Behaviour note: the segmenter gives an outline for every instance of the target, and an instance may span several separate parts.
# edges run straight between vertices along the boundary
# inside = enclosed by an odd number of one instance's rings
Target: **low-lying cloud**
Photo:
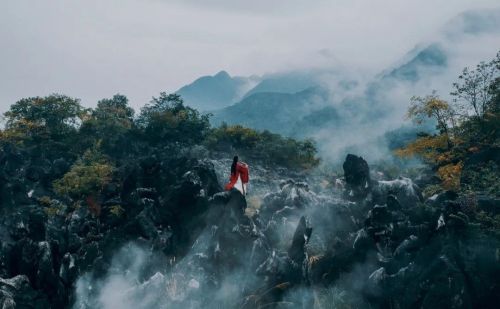
[[[359,69],[365,74],[373,74],[383,69],[419,42],[431,38],[435,30],[462,11],[470,9],[499,7],[496,0],[465,1],[406,1],[386,0],[382,1],[354,0],[321,1],[307,2],[295,0],[291,1],[173,1],[151,0],[69,1],[3,1],[0,5],[0,41],[3,47],[0,52],[0,111],[5,111],[10,104],[23,97],[61,93],[81,98],[84,105],[93,106],[100,99],[120,92],[130,97],[132,106],[137,109],[160,91],[174,91],[200,76],[226,70],[233,75],[259,75],[286,70],[342,65]]]

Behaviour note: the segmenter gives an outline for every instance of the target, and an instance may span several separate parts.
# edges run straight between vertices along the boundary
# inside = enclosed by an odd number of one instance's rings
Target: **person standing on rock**
[[[234,156],[232,165],[231,166],[230,182],[224,187],[228,191],[235,187],[243,193],[243,195],[246,195],[246,188],[249,181],[249,168],[248,164],[239,161],[238,156]],[[241,182],[241,189],[236,186],[239,179]]]

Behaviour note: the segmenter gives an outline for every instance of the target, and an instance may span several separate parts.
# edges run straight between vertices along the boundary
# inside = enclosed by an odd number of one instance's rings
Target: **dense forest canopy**
[[[146,142],[155,145],[164,145],[174,143],[182,145],[203,145],[214,151],[227,151],[229,155],[241,151],[243,156],[264,159],[269,163],[290,167],[315,167],[318,163],[314,143],[310,140],[298,141],[265,131],[261,132],[248,128],[224,125],[217,128],[211,128],[209,120],[210,114],[200,114],[197,110],[185,105],[180,95],[162,93],[158,97],[154,97],[150,103],[143,107],[138,115],[134,118],[134,110],[128,106],[128,101],[125,96],[118,94],[109,99],[100,100],[95,109],[83,108],[78,100],[62,95],[52,95],[45,97],[36,97],[23,99],[12,105],[9,111],[5,113],[6,127],[0,132],[2,145],[10,144],[27,149],[34,147],[40,150],[33,153],[42,158],[54,159],[59,156],[76,158],[82,156],[86,150],[99,144],[99,148],[108,156],[116,158]]]
[[[220,153],[224,157],[230,158],[235,154],[239,154],[243,159],[256,160],[265,164],[296,169],[311,169],[319,164],[314,143],[310,140],[298,141],[265,131],[261,132],[248,128],[223,125],[217,128],[211,128],[209,120],[210,114],[202,114],[185,104],[179,95],[162,93],[143,107],[137,117],[129,105],[126,96],[118,94],[109,99],[101,99],[94,109],[82,107],[79,100],[63,95],[56,94],[45,97],[24,98],[18,101],[5,113],[6,125],[0,133],[0,142],[3,150],[10,148],[23,152],[31,162],[41,168],[53,162],[60,162],[62,166],[62,173],[51,174],[45,181],[51,182],[54,192],[72,199],[77,205],[82,201],[95,211],[96,205],[105,186],[111,183],[123,183],[124,174],[119,172],[121,166],[139,156],[146,155],[154,150],[180,155],[183,150],[197,145],[209,152]]]

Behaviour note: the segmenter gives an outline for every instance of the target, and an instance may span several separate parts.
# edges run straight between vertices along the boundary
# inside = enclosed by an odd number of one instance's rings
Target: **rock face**
[[[370,173],[368,165],[366,161],[361,157],[356,156],[352,154],[348,154],[344,163],[343,162],[343,167],[346,185],[346,188],[348,192],[347,196],[352,199],[358,199],[365,198],[369,192],[371,188],[371,184]]]
[[[1,308],[9,309],[22,308],[49,308],[50,305],[44,294],[32,289],[29,279],[23,275],[19,275],[9,279],[4,279],[0,278],[0,304]]]
[[[0,212],[0,296],[0,307],[5,308],[222,308],[248,308],[288,306],[294,308],[309,308],[334,303],[339,306],[382,308],[392,307],[399,308],[495,308],[500,291],[498,253],[500,245],[498,234],[485,232],[472,222],[478,211],[496,213],[495,201],[478,196],[475,207],[465,207],[461,197],[450,191],[431,198],[424,203],[419,188],[411,179],[401,177],[394,180],[371,180],[367,161],[349,154],[344,165],[346,184],[344,192],[308,185],[301,176],[268,185],[266,194],[245,198],[237,189],[223,193],[211,161],[192,159],[164,151],[145,154],[136,160],[124,162],[118,169],[124,183],[107,185],[99,201],[103,212],[97,220],[87,208],[54,195],[48,185],[69,167],[60,160],[36,165],[26,163],[22,155],[12,150],[1,155]],[[265,190],[265,177],[257,174],[259,194]],[[251,199],[259,197],[259,204]]]
[[[394,197],[397,201],[406,207],[415,207],[418,203],[423,201],[422,193],[420,189],[411,179],[404,177],[399,177],[398,179],[387,181],[380,181],[376,182],[372,189],[373,197],[373,201],[378,204],[382,204],[386,202],[388,196],[390,195]]]
[[[70,166],[65,159],[35,162],[29,156],[7,146],[0,154],[0,213],[0,277],[13,279],[2,279],[2,299],[5,309],[15,303],[18,308],[36,298],[43,299],[36,304],[36,308],[62,308],[71,306],[76,282],[79,277],[88,272],[105,275],[110,265],[113,252],[131,241],[147,244],[148,248],[165,256],[184,254],[204,228],[210,197],[221,190],[211,162],[201,160],[189,159],[164,150],[143,156],[134,161],[127,161],[115,172],[123,174],[124,183],[111,183],[104,188],[102,196],[95,202],[100,204],[102,210],[99,218],[95,218],[86,207],[56,196],[51,189],[52,181],[65,173]]]

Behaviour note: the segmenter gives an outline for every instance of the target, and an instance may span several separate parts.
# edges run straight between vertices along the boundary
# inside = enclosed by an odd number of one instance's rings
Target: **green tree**
[[[212,129],[206,140],[206,143],[209,149],[219,151],[240,153],[245,157],[263,161],[269,164],[277,165],[299,169],[316,167],[319,163],[319,159],[316,158],[317,150],[315,145],[312,140],[299,141],[291,138],[285,138],[278,134],[274,134],[268,131],[264,131],[260,132],[240,125],[232,125],[222,124],[220,127]]]
[[[134,126],[133,118],[134,114],[134,110],[128,106],[128,100],[124,95],[116,94],[110,99],[103,99],[98,102],[97,106],[84,121],[80,130],[80,134],[83,138],[81,147],[87,148],[96,142],[101,141],[102,148],[110,155],[115,155],[119,152],[124,150],[127,138],[126,135]]]
[[[450,94],[454,96],[454,100],[462,109],[466,116],[471,109],[478,121],[482,122],[483,121],[488,110],[491,109],[495,95],[498,91],[498,84],[497,82],[500,75],[500,52],[498,52],[495,58],[489,62],[480,62],[475,69],[464,68],[461,75],[459,76],[459,80],[452,85],[454,89]]]
[[[434,91],[432,94],[424,97],[412,97],[409,109],[408,110],[407,117],[418,124],[422,124],[427,119],[433,119],[436,123],[436,128],[440,134],[443,134],[446,139],[449,148],[452,148],[452,138],[451,134],[456,125],[455,112],[451,105],[447,102],[440,99]]]
[[[35,97],[22,99],[11,106],[9,110],[4,114],[6,121],[5,131],[2,133],[4,139],[26,146],[32,146],[37,149],[33,152],[41,155],[50,155],[53,151],[58,153],[53,155],[64,155],[68,150],[72,140],[86,114],[86,110],[82,108],[78,99],[71,98],[63,95],[54,94],[46,97]]]
[[[454,95],[455,109],[460,109],[462,113],[459,118],[450,104],[438,98],[435,94],[421,98],[413,98],[408,113],[408,117],[419,123],[428,118],[434,119],[437,124],[438,134],[432,135],[428,134],[419,136],[416,140],[397,150],[396,154],[403,157],[414,156],[421,157],[435,169],[438,177],[442,180],[442,187],[449,189],[460,189],[462,176],[475,168],[465,164],[470,154],[490,149],[499,146],[500,115],[498,106],[500,97],[500,53],[497,53],[496,58],[489,62],[480,62],[473,71],[465,68],[460,76],[458,82],[453,84],[454,91],[450,94]]]
[[[153,142],[178,142],[186,144],[198,143],[204,140],[210,128],[209,119],[209,115],[202,115],[196,110],[184,105],[182,98],[176,94],[167,94],[163,91],[159,97],[154,97],[150,103],[141,109],[141,113],[137,120],[137,124],[144,132],[147,139]]]
[[[97,107],[94,111],[93,115],[102,125],[106,125],[108,129],[112,129],[116,132],[120,131],[124,131],[131,128],[133,123],[134,110],[128,105],[128,100],[126,96],[120,94],[116,94],[110,99],[103,99],[98,102]]]
[[[82,157],[77,160],[72,166],[70,170],[60,179],[54,181],[53,185],[55,192],[61,195],[66,195],[76,200],[85,198],[89,206],[94,213],[99,216],[100,208],[96,202],[96,198],[100,193],[105,185],[110,182],[113,170],[113,164],[100,152],[99,144],[85,151]]]

